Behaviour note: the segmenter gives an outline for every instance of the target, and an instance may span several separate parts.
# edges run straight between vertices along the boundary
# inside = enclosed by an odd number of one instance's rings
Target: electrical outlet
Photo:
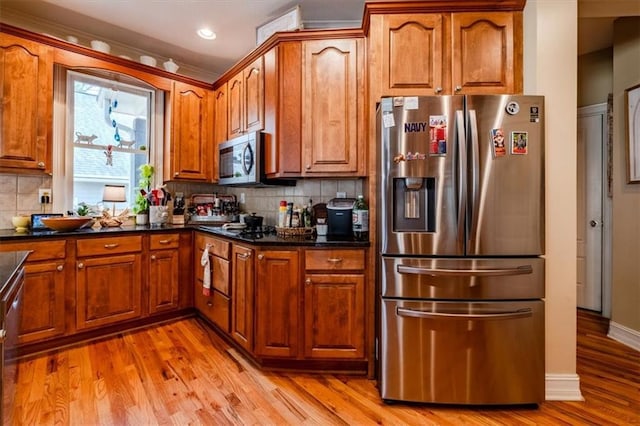
[[[244,204],[245,202],[245,193],[240,193],[239,202],[239,203]]]
[[[337,192],[336,194],[336,198],[346,198],[346,192]]]
[[[44,204],[50,204],[52,201],[52,193],[51,189],[45,189],[47,188],[43,189],[39,189],[38,192],[38,199],[39,203]]]

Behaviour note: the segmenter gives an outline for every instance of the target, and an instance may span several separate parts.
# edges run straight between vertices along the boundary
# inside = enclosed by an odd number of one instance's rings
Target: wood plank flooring
[[[103,340],[20,361],[17,366],[15,400],[7,423],[17,425],[151,425],[177,424],[230,425],[243,424],[276,425],[516,425],[617,425],[640,424],[640,353],[605,337],[606,323],[599,316],[579,311],[577,362],[584,402],[545,402],[538,407],[519,407],[475,408],[406,404],[385,405],[380,399],[374,381],[361,377],[325,374],[301,374],[261,372],[200,321],[192,318],[127,333]]]

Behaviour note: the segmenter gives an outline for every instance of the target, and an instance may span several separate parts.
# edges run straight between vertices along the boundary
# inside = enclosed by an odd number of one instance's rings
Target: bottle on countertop
[[[278,213],[278,227],[282,228],[287,226],[286,217],[287,219],[287,202],[283,199],[280,203]]]
[[[305,227],[309,228],[313,226],[313,214],[312,201],[310,198],[309,201],[305,209],[306,212],[304,224]]]
[[[358,195],[358,196],[352,210],[352,227],[354,238],[361,241],[368,241],[369,237],[369,214],[368,207],[364,199],[363,195]]]
[[[285,227],[292,227],[293,206],[293,204],[292,202],[288,202],[287,205],[286,217],[285,222]]]

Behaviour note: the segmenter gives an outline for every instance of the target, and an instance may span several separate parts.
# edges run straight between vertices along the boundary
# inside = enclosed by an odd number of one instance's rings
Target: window
[[[76,209],[81,201],[99,210],[102,208],[102,194],[105,185],[125,185],[127,202],[116,204],[117,213],[132,205],[137,191],[138,167],[151,161],[154,145],[154,123],[156,99],[156,91],[142,84],[136,85],[128,81],[124,83],[116,74],[109,78],[68,70],[66,80],[66,130],[64,140],[65,166],[64,190],[65,194],[64,206],[65,210]],[[111,209],[111,202],[103,207]]]

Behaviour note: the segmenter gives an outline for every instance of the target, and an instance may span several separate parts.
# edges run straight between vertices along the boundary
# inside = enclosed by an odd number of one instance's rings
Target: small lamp
[[[103,202],[113,202],[113,207],[112,216],[116,217],[116,212],[115,203],[120,202],[126,202],[126,194],[125,185],[105,185],[103,192]]]

